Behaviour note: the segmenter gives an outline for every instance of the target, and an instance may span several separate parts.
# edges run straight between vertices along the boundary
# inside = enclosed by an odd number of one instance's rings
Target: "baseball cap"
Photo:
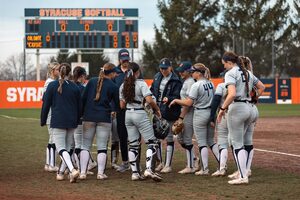
[[[161,59],[161,60],[159,64],[159,67],[163,69],[166,69],[171,66],[171,62],[168,58],[165,58]]]
[[[118,54],[119,60],[130,60],[130,55],[128,50],[126,49],[121,49]]]
[[[184,61],[180,63],[179,67],[176,68],[176,71],[181,72],[187,71],[191,69],[192,67],[192,63],[189,61]]]

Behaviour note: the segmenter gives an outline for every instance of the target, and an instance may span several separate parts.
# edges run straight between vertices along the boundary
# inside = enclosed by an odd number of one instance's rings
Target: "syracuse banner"
[[[22,82],[12,81],[0,81],[0,108],[40,108],[42,104],[42,100],[43,90],[44,81],[26,81]]]

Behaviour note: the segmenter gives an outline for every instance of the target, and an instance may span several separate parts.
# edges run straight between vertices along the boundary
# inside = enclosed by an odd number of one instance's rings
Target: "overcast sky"
[[[153,31],[154,24],[160,26],[161,21],[158,10],[156,6],[157,0],[83,0],[0,0],[1,5],[0,20],[0,61],[4,62],[7,57],[15,53],[21,53],[23,50],[24,24],[24,8],[139,8],[139,45],[141,48],[142,41],[145,40],[149,42],[152,42],[154,38],[154,29]],[[46,50],[42,49],[41,53],[51,53],[56,51]],[[117,56],[112,56],[113,54],[109,52],[110,57],[114,60]],[[27,50],[28,54],[33,53],[33,50]],[[139,55],[137,50],[135,50],[137,58]]]

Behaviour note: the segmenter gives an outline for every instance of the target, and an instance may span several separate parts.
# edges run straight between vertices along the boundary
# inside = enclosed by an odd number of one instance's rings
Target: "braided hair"
[[[132,103],[134,102],[135,94],[135,84],[136,78],[135,74],[139,71],[140,68],[138,64],[134,62],[130,62],[129,65],[129,70],[127,75],[124,81],[123,93],[125,101],[128,103]]]
[[[67,80],[68,78],[68,77],[71,71],[71,68],[69,64],[67,63],[63,63],[60,65],[59,72],[60,70],[59,86],[57,90],[59,94],[62,94],[62,86],[66,78]]]
[[[106,70],[111,70],[116,67],[115,66],[115,65],[111,63],[108,63],[104,64],[103,68],[100,69],[98,81],[96,91],[96,98],[95,96],[94,101],[98,101],[100,99],[101,93],[103,82],[104,79],[106,74],[105,73]]]
[[[243,62],[243,59],[234,53],[235,52],[227,51],[229,52],[225,52],[222,58],[225,62],[231,61],[233,63],[237,64],[241,71],[242,71],[242,75],[244,76],[246,81],[245,82],[246,90],[247,94],[247,98],[249,95],[249,78],[246,66],[245,65]]]
[[[200,63],[197,63],[192,66],[204,76],[202,77],[204,77],[208,80],[210,80],[211,76],[209,68],[207,68],[204,64]]]

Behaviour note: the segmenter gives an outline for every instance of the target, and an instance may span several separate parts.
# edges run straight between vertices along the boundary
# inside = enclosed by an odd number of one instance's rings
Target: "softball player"
[[[154,79],[150,89],[153,94],[157,100],[157,103],[161,111],[163,118],[167,120],[171,128],[175,120],[177,120],[181,112],[181,106],[177,105],[169,108],[170,103],[173,99],[180,98],[180,92],[182,85],[182,83],[174,72],[172,72],[172,68],[170,60],[164,57],[160,62],[159,66],[160,70],[154,77]],[[162,160],[162,150],[161,143],[159,143],[158,158],[161,162],[155,170],[164,173],[168,173],[172,171],[171,165],[174,152],[174,147],[175,149],[173,135],[170,128],[170,131],[166,139],[167,143],[166,156],[164,166]]]
[[[213,84],[210,80],[210,71],[204,64],[198,63],[193,66],[191,70],[193,78],[197,80],[197,82],[193,84],[190,90],[188,98],[180,100],[181,99],[176,99],[171,102],[170,106],[177,104],[184,106],[192,106],[193,104],[194,109],[193,122],[193,126],[199,148],[200,158],[202,166],[200,171],[196,172],[195,171],[195,175],[209,175],[208,162],[208,150],[207,146],[209,145],[217,161],[219,157],[218,152],[218,148],[214,141],[214,130],[210,126],[210,106],[213,98],[214,92],[214,88]]]
[[[154,135],[154,133],[152,125],[146,111],[144,110],[143,103],[144,97],[146,101],[151,106],[157,116],[161,119],[161,114],[158,107],[152,98],[152,94],[144,80],[138,78],[140,75],[140,69],[138,64],[134,63],[130,63],[130,69],[126,78],[124,82],[120,88],[120,104],[121,108],[126,109],[125,122],[126,127],[128,132],[128,137],[129,151],[128,153],[130,165],[132,170],[132,174],[131,178],[133,181],[138,180],[142,180],[144,179],[140,172],[139,154],[140,152],[140,134],[144,140],[147,145],[146,158],[146,169],[143,176],[152,178],[155,181],[161,181],[162,177],[156,173],[153,172],[152,167],[152,163],[155,159],[157,146],[158,141]]]
[[[193,135],[193,116],[194,112],[193,109],[187,106],[183,106],[179,118],[179,120],[183,120],[184,126],[183,133],[182,133],[177,136],[177,140],[186,151],[187,165],[184,169],[178,172],[178,173],[183,174],[187,174],[196,172],[193,163],[195,157],[194,155],[192,139]],[[181,88],[180,95],[181,99],[185,99],[188,98],[188,97],[191,87],[195,82],[195,81],[192,77],[190,72],[188,71],[192,68],[192,64],[188,61],[183,61],[185,62],[181,62],[178,68],[176,68],[176,71],[178,71],[180,76],[184,82],[183,83],[182,90]]]
[[[74,144],[73,148],[75,148],[74,151],[73,156],[75,163],[78,168],[80,167],[79,157],[81,149],[82,141],[82,135],[83,129],[82,124],[82,120],[81,118],[77,128],[75,129],[74,136]],[[85,87],[86,74],[86,70],[83,67],[77,66],[79,67],[75,67],[73,71],[73,80],[76,84],[80,90],[80,91],[82,95]]]
[[[122,163],[117,169],[118,172],[125,172],[126,170],[130,170],[130,168],[128,160],[128,135],[127,130],[125,124],[125,114],[126,110],[122,109],[121,109],[117,112],[116,116],[117,122],[117,130],[119,138],[120,144],[121,155],[122,159]],[[114,81],[118,87],[120,87],[128,73],[128,67],[130,59],[130,55],[128,50],[126,49],[121,49],[118,53],[119,62],[119,66],[118,67],[119,71],[118,75],[114,80]],[[114,145],[114,149],[115,151],[115,147]]]
[[[116,113],[112,113],[112,120],[111,137],[111,165],[113,169],[118,169],[121,167],[116,163],[118,162],[119,148],[119,142],[120,142],[117,129],[117,124]]]
[[[259,114],[258,110],[256,106],[257,99],[253,98],[252,98],[250,102],[251,108],[251,119],[246,129],[244,137],[244,146],[246,153],[247,160],[246,164],[247,172],[247,176],[250,177],[251,175],[251,166],[254,152],[253,145],[253,135],[256,122],[258,118]],[[253,73],[251,60],[248,57],[240,56],[241,64],[244,68]],[[260,94],[264,91],[265,87],[263,83],[259,80],[257,84],[258,88],[255,87],[252,89],[251,96],[255,95],[256,91]],[[238,178],[239,174],[239,171],[237,171],[230,175],[229,174],[229,178],[234,179]]]
[[[251,72],[246,70],[243,65],[240,65],[240,61],[238,57],[235,53],[231,52],[225,52],[222,59],[222,62],[227,71],[225,75],[225,84],[228,90],[228,94],[223,104],[220,108],[217,119],[217,122],[220,123],[223,116],[224,117],[225,112],[228,108],[227,121],[228,129],[229,133],[229,137],[233,146],[234,156],[239,172],[239,177],[228,182],[230,184],[248,184],[248,179],[246,166],[247,160],[246,152],[244,148],[244,143],[243,139],[245,131],[245,127],[247,127],[250,122],[251,118],[251,106],[249,103],[250,99],[251,101],[250,92],[254,85],[257,86],[258,80]]]
[[[55,163],[56,155],[56,147],[54,142],[53,141],[53,131],[51,127],[50,128],[51,114],[51,110],[50,108],[46,123],[47,125],[49,136],[48,144],[46,150],[46,163],[44,167],[44,169],[45,171],[54,172],[58,171],[58,166],[57,168]],[[58,79],[59,77],[59,67],[60,67],[59,63],[54,62],[48,64],[47,69],[48,70],[47,75],[48,77],[44,85],[43,92],[44,94],[46,90],[50,82],[51,82]]]
[[[216,127],[216,131],[218,135],[217,138],[219,150],[219,167],[217,171],[212,174],[212,176],[224,176],[226,173],[227,168],[228,148],[229,144],[228,143],[228,136],[227,119],[226,117],[227,113],[225,113],[225,118],[222,118],[221,122],[216,124],[215,123],[215,117],[217,109],[222,105],[225,99],[227,94],[227,90],[225,86],[225,83],[219,83],[217,87],[211,104],[211,108],[210,121],[212,127]]]
[[[80,166],[81,168],[80,179],[86,179],[87,170],[88,164],[90,157],[90,152],[95,134],[96,134],[96,138],[98,154],[97,155],[98,170],[97,179],[101,180],[107,178],[106,174],[104,173],[106,164],[107,156],[107,146],[110,134],[111,128],[111,112],[115,112],[119,106],[119,101],[118,88],[111,79],[113,79],[118,71],[117,67],[110,63],[106,63],[101,70],[98,78],[92,78],[88,83],[84,91],[82,99],[83,99],[83,139],[81,148],[82,148],[80,155]],[[112,101],[114,102],[114,106],[110,106]]]
[[[81,103],[81,95],[79,89],[74,82],[67,80],[71,69],[70,65],[66,63],[61,65],[59,69],[60,73],[60,77],[59,80],[53,81],[49,84],[45,93],[43,97],[43,103],[41,113],[41,126],[46,125],[47,118],[50,108],[52,112],[50,126],[53,130],[53,140],[55,144],[60,156],[62,160],[67,166],[69,170],[70,174],[69,175],[71,183],[75,182],[79,175],[79,172],[75,169],[71,160],[70,153],[72,141],[74,136],[74,132],[79,122],[80,117]],[[64,180],[64,172],[58,171],[57,180]]]

